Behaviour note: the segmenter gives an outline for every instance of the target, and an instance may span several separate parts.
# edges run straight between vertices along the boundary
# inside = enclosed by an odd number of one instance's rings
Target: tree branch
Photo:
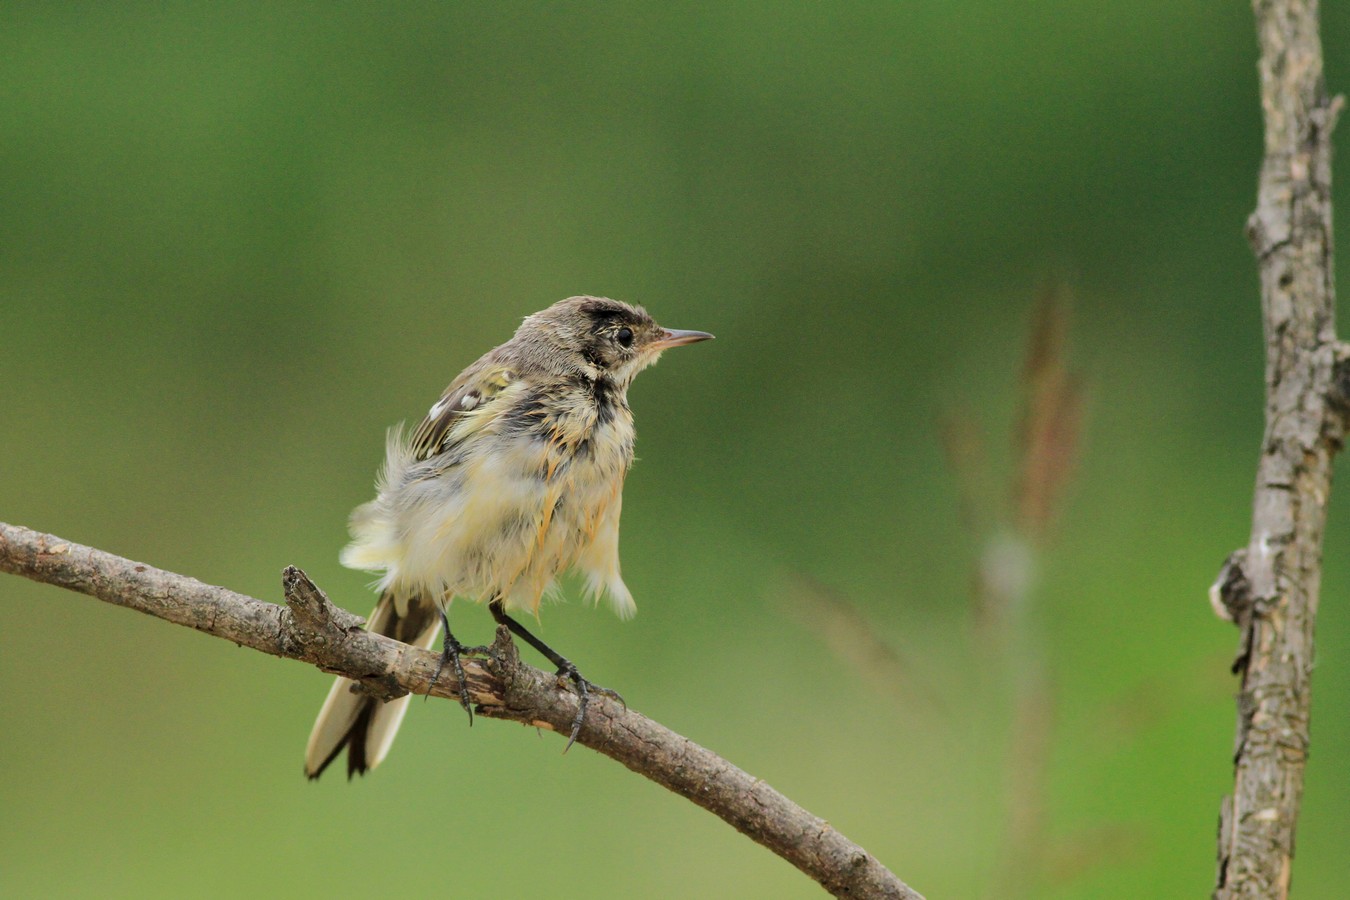
[[[433,687],[429,684],[439,656],[363,630],[361,619],[333,606],[299,569],[288,567],[283,574],[286,608],[18,526],[0,523],[0,570],[77,591],[276,656],[298,660],[357,681],[374,694],[387,700],[405,693],[430,694],[458,702],[458,685],[452,672],[443,672]],[[610,699],[594,695],[576,742],[607,756],[706,809],[789,862],[837,896],[923,900],[867,852],[775,790],[706,749]],[[577,709],[575,696],[552,675],[521,663],[505,628],[499,628],[491,659],[464,659],[465,678],[478,713],[568,734]]]
[[[1241,675],[1235,750],[1235,788],[1221,808],[1215,898],[1287,898],[1309,738],[1310,681],[1326,507],[1335,455],[1345,430],[1342,364],[1345,352],[1335,339],[1331,207],[1331,135],[1342,101],[1325,95],[1317,0],[1253,0],[1260,48],[1259,66],[1266,139],[1256,207],[1247,229],[1259,265],[1266,346],[1266,424],[1256,482],[1250,544],[1231,555],[1212,591],[1215,609],[1242,629],[1241,649],[1233,669]]]

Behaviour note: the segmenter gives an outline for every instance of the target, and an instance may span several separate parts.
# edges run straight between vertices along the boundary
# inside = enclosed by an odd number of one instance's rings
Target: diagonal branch
[[[1229,557],[1211,594],[1215,609],[1242,629],[1242,647],[1233,669],[1240,674],[1233,794],[1224,801],[1220,821],[1215,898],[1287,898],[1309,740],[1310,681],[1324,529],[1334,455],[1340,448],[1346,423],[1342,378],[1345,349],[1335,337],[1332,257],[1331,134],[1342,100],[1326,96],[1316,0],[1253,0],[1260,48],[1259,67],[1266,136],[1256,207],[1247,229],[1259,266],[1266,347],[1266,422],[1256,482],[1250,544]]]
[[[282,577],[288,606],[283,607],[21,527],[0,523],[0,570],[53,584],[202,631],[275,656],[298,660],[357,681],[374,694],[387,699],[407,693],[430,694],[458,702],[458,685],[452,673],[443,673],[434,686],[429,683],[439,656],[361,629],[361,619],[333,606],[299,569],[288,567]],[[739,831],[784,858],[837,896],[923,900],[870,854],[766,784],[671,730],[602,696],[593,696],[577,742],[609,757],[719,816]],[[463,660],[468,690],[480,713],[568,734],[577,709],[575,695],[559,686],[557,677],[521,663],[505,629],[499,629],[492,658]]]

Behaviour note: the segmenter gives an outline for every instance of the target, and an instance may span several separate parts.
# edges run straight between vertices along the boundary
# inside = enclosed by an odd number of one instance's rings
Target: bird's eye
[[[619,344],[625,348],[631,346],[634,338],[633,331],[627,327],[621,327],[615,333],[615,339]]]

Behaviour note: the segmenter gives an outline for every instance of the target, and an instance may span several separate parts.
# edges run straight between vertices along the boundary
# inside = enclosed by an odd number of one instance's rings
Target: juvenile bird
[[[454,379],[409,438],[399,426],[390,431],[375,500],[359,506],[351,516],[352,540],[340,557],[347,567],[379,573],[380,599],[368,622],[368,629],[428,649],[444,626],[441,664],[451,666],[460,682],[461,704],[473,717],[459,656],[465,649],[450,632],[447,609],[455,596],[487,603],[494,619],[541,652],[574,686],[580,702],[568,747],[577,735],[591,691],[613,694],[586,681],[571,662],[526,630],[509,612],[537,613],[542,597],[555,588],[555,577],[571,567],[583,574],[591,596],[606,595],[619,617],[631,617],[636,606],[620,575],[618,547],[622,484],[633,460],[635,431],[625,392],[637,373],[655,362],[665,349],[712,338],[709,333],[661,328],[642,308],[600,297],[571,297],[525,319],[511,340],[488,352]],[[386,703],[352,691],[353,681],[337,678],[307,741],[305,772],[313,780],[346,748],[348,777],[375,767],[385,758],[410,701],[410,695]]]

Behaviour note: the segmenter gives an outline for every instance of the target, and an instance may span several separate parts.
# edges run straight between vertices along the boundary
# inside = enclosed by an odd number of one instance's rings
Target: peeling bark
[[[1234,670],[1241,676],[1234,757],[1236,785],[1221,809],[1215,898],[1287,898],[1291,879],[1295,831],[1309,741],[1310,680],[1324,529],[1334,455],[1340,448],[1345,425],[1344,348],[1335,338],[1331,202],[1331,135],[1342,101],[1328,97],[1324,87],[1317,0],[1253,0],[1260,46],[1260,77],[1266,144],[1255,209],[1247,231],[1259,265],[1266,346],[1265,432],[1257,471],[1250,542],[1228,559],[1211,595],[1217,612],[1235,622],[1243,634]]]

